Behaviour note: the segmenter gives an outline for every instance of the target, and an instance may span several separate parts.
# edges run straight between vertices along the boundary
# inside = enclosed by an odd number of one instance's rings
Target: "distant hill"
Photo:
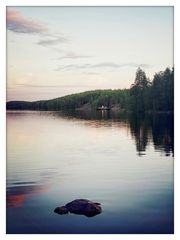
[[[31,102],[21,101],[11,101],[7,102],[7,110],[28,110],[57,111],[71,109],[95,109],[103,105],[111,109],[122,110],[138,112],[153,111],[153,112],[162,111],[174,111],[174,67],[171,71],[168,67],[165,70],[155,74],[153,80],[151,81],[147,78],[145,72],[138,68],[136,75],[135,80],[130,89],[119,89],[113,90],[109,89],[103,90],[86,91],[81,93],[73,94],[49,100],[44,100]]]
[[[123,90],[98,90],[82,92],[82,93],[73,94],[49,100],[44,100],[31,102],[23,101],[11,101],[7,102],[7,110],[50,110],[55,111],[67,109],[89,109],[93,108],[93,109],[103,105],[110,107],[117,106],[121,108],[126,108],[129,97],[129,90],[125,89]]]

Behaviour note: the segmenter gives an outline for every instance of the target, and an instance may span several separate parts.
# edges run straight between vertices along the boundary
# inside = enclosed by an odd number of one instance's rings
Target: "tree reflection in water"
[[[130,127],[132,136],[135,138],[136,144],[136,148],[139,155],[140,156],[146,151],[146,147],[152,140],[155,150],[164,152],[167,156],[173,155],[174,153],[174,116],[171,114],[149,114],[147,115],[131,115],[129,119]]]
[[[140,157],[145,154],[148,144],[153,143],[155,150],[163,152],[167,156],[174,155],[174,115],[166,113],[162,114],[142,114],[124,113],[108,111],[103,111],[103,113],[100,111],[68,111],[64,112],[57,112],[53,114],[62,116],[66,118],[74,118],[86,120],[97,120],[96,125],[99,119],[99,126],[103,119],[103,124],[108,123],[110,124],[119,122],[120,123],[126,123],[126,125],[130,130],[132,136],[135,140],[137,152]]]

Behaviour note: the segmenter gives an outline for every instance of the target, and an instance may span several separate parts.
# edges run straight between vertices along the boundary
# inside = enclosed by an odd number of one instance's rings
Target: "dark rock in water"
[[[95,203],[91,201],[84,199],[78,199],[76,200],[75,200],[67,204],[66,203],[66,207],[70,213],[79,214],[84,215],[90,217],[94,216],[102,212],[101,208],[100,203]]]
[[[61,206],[63,207],[59,207],[55,208],[54,212],[60,214],[60,215],[64,214],[68,214],[69,211],[68,210],[65,206]]]
[[[84,199],[77,199],[73,201],[68,203],[64,206],[60,207],[58,207],[53,211],[59,214],[67,214],[68,212],[81,215],[84,215],[88,217],[92,217],[96,215],[101,213],[102,211],[100,204],[101,203],[94,202]]]

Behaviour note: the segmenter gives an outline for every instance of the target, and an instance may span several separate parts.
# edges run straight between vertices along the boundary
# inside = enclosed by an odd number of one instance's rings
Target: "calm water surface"
[[[173,116],[169,115],[127,116],[120,114],[113,114],[109,112],[68,112],[64,113],[52,112],[34,112],[7,112],[7,233],[173,233]],[[85,216],[72,214],[60,215],[53,213],[54,209],[78,198],[84,198],[102,203],[102,213],[90,218]]]

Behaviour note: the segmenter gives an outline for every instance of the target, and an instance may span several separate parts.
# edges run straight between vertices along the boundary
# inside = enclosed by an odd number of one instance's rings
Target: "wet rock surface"
[[[68,210],[65,206],[61,206],[63,207],[59,207],[55,208],[54,212],[62,215],[64,214],[68,214],[69,211]]]
[[[92,217],[96,215],[101,213],[102,212],[101,205],[100,203],[89,201],[91,200],[83,199],[77,199],[73,201],[68,203],[64,206],[55,208],[54,212],[60,214],[60,215],[65,214],[72,213],[82,215],[84,215],[88,217]]]

